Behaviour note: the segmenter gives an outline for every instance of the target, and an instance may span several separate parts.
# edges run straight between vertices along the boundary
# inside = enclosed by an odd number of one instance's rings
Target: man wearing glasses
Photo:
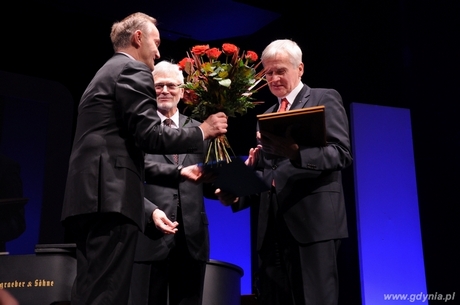
[[[147,154],[145,158],[146,177],[145,192],[145,202],[146,227],[144,233],[139,233],[131,285],[130,304],[134,305],[153,304],[192,304],[200,305],[201,301],[206,262],[209,258],[209,245],[208,224],[203,197],[203,191],[208,196],[212,196],[213,192],[210,185],[187,180],[187,172],[203,160],[203,154],[189,154],[171,155]],[[179,86],[185,81],[182,73],[177,65],[166,61],[156,64],[153,72],[154,86],[157,97],[157,112],[163,123],[164,128],[176,128],[198,126],[199,122],[180,114],[177,106],[185,90]],[[166,229],[160,229],[166,218],[166,223],[174,223]]]

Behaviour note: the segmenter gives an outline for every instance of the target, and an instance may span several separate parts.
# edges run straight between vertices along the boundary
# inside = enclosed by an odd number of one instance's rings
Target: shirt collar
[[[174,127],[178,128],[179,126],[179,112],[177,109],[176,112],[168,119],[171,119],[173,123]],[[159,118],[160,116],[161,122],[168,118],[158,111],[157,111]]]
[[[125,52],[118,52],[116,53],[122,54],[134,60],[135,60],[135,58],[129,54]]]
[[[300,83],[286,96],[283,98],[286,98],[288,102],[288,105],[287,110],[289,110],[296,97],[301,90],[304,85],[302,82],[298,82]],[[280,99],[278,101],[281,106],[281,102],[282,98],[278,98]]]

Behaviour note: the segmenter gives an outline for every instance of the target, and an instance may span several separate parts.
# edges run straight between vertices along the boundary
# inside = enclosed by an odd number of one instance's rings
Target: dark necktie
[[[163,121],[164,125],[169,127],[172,128],[172,120],[169,118],[168,118]],[[174,160],[175,164],[178,164],[179,160],[179,156],[176,154],[174,154],[172,155]]]

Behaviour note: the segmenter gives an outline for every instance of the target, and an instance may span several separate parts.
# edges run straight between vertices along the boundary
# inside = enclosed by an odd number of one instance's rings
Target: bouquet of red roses
[[[252,108],[259,102],[255,102],[252,95],[263,86],[258,86],[264,78],[264,70],[256,72],[260,62],[256,64],[258,56],[253,50],[240,53],[238,47],[229,43],[223,43],[222,49],[209,47],[209,45],[196,45],[191,50],[178,64],[181,69],[186,72],[186,79],[183,86],[185,90],[183,99],[188,108],[192,110],[191,117],[202,121],[212,114],[223,111],[226,115],[233,117],[237,114],[241,115],[246,114],[248,109]],[[228,152],[231,148],[226,137],[222,136],[212,140],[203,163],[208,164],[231,163],[231,157]],[[221,56],[224,60],[218,60]]]

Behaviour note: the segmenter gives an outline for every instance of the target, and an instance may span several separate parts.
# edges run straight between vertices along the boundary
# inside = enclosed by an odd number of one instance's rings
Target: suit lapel
[[[184,125],[187,119],[187,117],[179,113],[179,128],[182,128]],[[178,157],[178,165],[183,164],[183,162],[187,154],[179,154]],[[174,161],[171,155],[172,162],[174,163]]]
[[[301,90],[297,95],[290,109],[290,110],[297,109],[305,108],[310,96],[310,92],[311,90],[305,83]]]
[[[305,108],[307,103],[309,100],[311,89],[310,87],[304,84],[301,90],[297,95],[290,109],[291,110]],[[276,112],[278,109],[278,104],[276,104],[271,107],[264,113],[267,113]]]
[[[186,118],[185,116],[179,113],[179,128],[181,128],[185,122]],[[164,154],[164,157],[168,160],[169,160],[171,164],[175,164],[173,154]],[[182,164],[187,154],[179,154],[178,157],[178,165]]]
[[[169,155],[164,155],[165,158],[171,162],[169,163],[175,164],[174,160],[173,155],[171,155],[167,154]],[[178,160],[180,161],[180,159]],[[178,163],[180,164],[180,162]]]

